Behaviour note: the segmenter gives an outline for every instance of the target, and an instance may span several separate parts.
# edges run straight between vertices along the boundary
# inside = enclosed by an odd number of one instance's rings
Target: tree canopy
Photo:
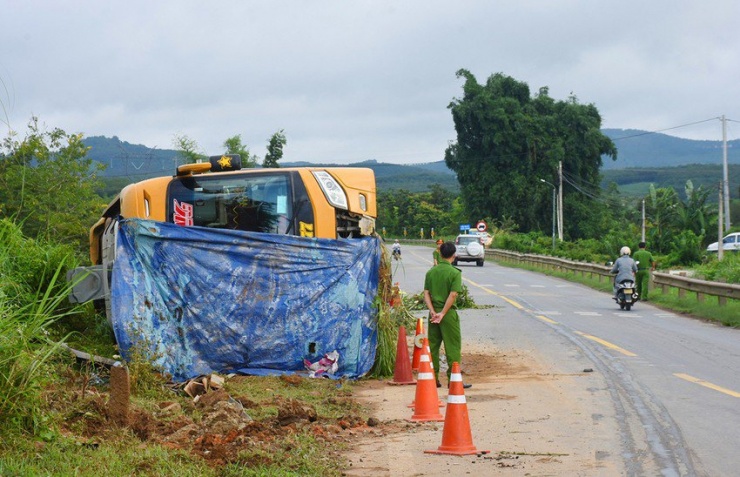
[[[264,158],[263,165],[264,168],[280,168],[279,161],[283,155],[283,148],[286,144],[287,140],[283,130],[282,129],[273,134],[268,142],[267,149],[267,153]]]
[[[551,188],[540,179],[556,184],[558,165],[562,161],[563,175],[571,179],[563,185],[564,215],[570,219],[564,224],[567,237],[578,238],[593,233],[598,226],[598,206],[594,194],[598,194],[599,174],[603,154],[616,159],[617,152],[613,142],[600,132],[601,118],[596,106],[579,104],[576,97],[571,95],[567,101],[556,101],[549,96],[546,86],[533,97],[527,84],[500,73],[490,76],[482,86],[469,71],[462,69],[456,75],[465,79],[462,98],[453,100],[449,106],[458,138],[445,151],[445,162],[457,175],[463,201],[472,221],[482,217],[514,221],[522,231],[543,231],[551,226]],[[580,183],[595,185],[591,194],[576,185]]]
[[[23,233],[30,237],[53,238],[59,242],[74,241],[79,244],[86,243],[88,229],[95,221],[104,203],[95,191],[101,185],[97,175],[103,167],[86,156],[88,148],[82,143],[82,134],[69,134],[58,128],[48,131],[38,124],[38,119],[33,117],[28,125],[28,131],[21,140],[13,130],[4,140],[0,149],[0,217],[10,217],[22,225]]]
[[[252,155],[247,145],[242,142],[241,135],[235,135],[225,140],[223,144],[226,154],[238,154],[241,158],[241,163],[243,168],[254,168],[257,164],[257,155]]]
[[[173,137],[173,145],[179,154],[184,160],[186,164],[190,164],[195,163],[205,158],[207,156],[201,152],[197,141],[185,135],[178,134]]]

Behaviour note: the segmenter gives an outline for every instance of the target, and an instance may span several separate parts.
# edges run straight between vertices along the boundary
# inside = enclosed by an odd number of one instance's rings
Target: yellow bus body
[[[231,176],[282,174],[289,174],[293,177],[299,176],[303,184],[313,214],[313,223],[292,231],[291,235],[325,238],[337,238],[348,236],[371,235],[374,231],[375,219],[377,215],[375,176],[371,168],[336,167],[303,167],[299,168],[251,169],[223,172],[211,172],[204,174],[188,174],[147,179],[124,187],[120,193],[107,207],[102,216],[90,230],[90,255],[93,265],[102,263],[103,247],[102,238],[110,223],[121,218],[141,218],[159,221],[168,221],[168,192],[172,183],[185,177],[212,177],[227,178]],[[340,186],[346,197],[346,209],[341,210],[330,203],[326,193],[317,179],[316,174],[327,173]],[[347,224],[351,225],[352,232],[348,232]]]

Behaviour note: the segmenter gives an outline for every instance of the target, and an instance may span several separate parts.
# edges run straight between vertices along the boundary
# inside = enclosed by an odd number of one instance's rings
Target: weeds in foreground
[[[68,296],[68,288],[62,288],[61,292],[53,293],[62,272],[61,265],[53,274],[47,288],[38,290],[32,301],[22,306],[15,306],[4,296],[0,296],[0,425],[4,428],[19,430],[37,434],[45,429],[42,408],[41,397],[47,365],[59,349],[64,340],[55,341],[50,338],[50,328],[55,322],[72,312],[66,311],[59,311],[61,302]]]
[[[107,383],[79,386],[86,378],[80,376],[84,371],[75,371],[66,365],[53,387],[47,390],[48,412],[60,430],[45,441],[24,438],[16,434],[5,433],[0,443],[0,475],[73,475],[77,476],[126,475],[231,476],[293,475],[310,476],[340,476],[344,461],[339,454],[345,444],[342,430],[363,426],[366,420],[363,409],[352,400],[352,382],[294,377],[236,376],[225,381],[228,402],[239,402],[248,416],[245,427],[237,426],[218,403],[203,404],[207,399],[196,402],[184,395],[170,392],[157,399],[137,399],[133,404],[132,421],[129,427],[116,427],[107,419],[104,404],[107,394]],[[309,410],[313,416],[310,420],[290,412]],[[163,413],[165,406],[175,406],[175,410]]]

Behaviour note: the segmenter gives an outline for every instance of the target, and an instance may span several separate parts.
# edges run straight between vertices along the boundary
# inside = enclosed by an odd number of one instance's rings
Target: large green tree
[[[225,140],[223,145],[225,149],[225,154],[236,154],[240,156],[241,160],[241,164],[243,168],[254,168],[257,164],[257,155],[252,155],[247,145],[242,143],[241,135],[235,135]]]
[[[457,175],[461,188],[461,195],[472,222],[482,217],[515,222],[523,232],[550,230],[552,217],[552,189],[540,180],[556,183],[559,162],[563,163],[564,193],[565,236],[578,238],[598,233],[602,203],[598,201],[598,186],[587,192],[577,184],[598,185],[602,154],[616,158],[616,149],[611,140],[600,132],[601,119],[595,105],[580,105],[574,95],[566,101],[556,101],[549,96],[547,88],[543,88],[533,97],[527,84],[500,73],[490,76],[485,84],[479,84],[471,72],[462,69],[456,75],[465,79],[462,98],[456,99],[449,105],[458,139],[448,147],[445,154],[445,162]]]
[[[206,158],[206,155],[202,153],[197,141],[186,135],[178,134],[173,137],[173,145],[178,153],[186,164],[190,164],[195,163]]]
[[[20,224],[25,235],[45,239],[52,238],[58,242],[75,242],[81,245],[86,243],[88,228],[98,217],[104,203],[95,191],[101,185],[97,174],[105,167],[87,157],[88,148],[82,143],[82,134],[69,134],[58,128],[48,131],[40,125],[37,118],[33,117],[28,125],[28,130],[22,139],[12,130],[3,141],[0,150],[0,217],[10,217]]]
[[[268,142],[267,149],[267,153],[262,164],[264,168],[280,168],[279,161],[283,155],[283,148],[287,142],[283,129],[273,134]]]

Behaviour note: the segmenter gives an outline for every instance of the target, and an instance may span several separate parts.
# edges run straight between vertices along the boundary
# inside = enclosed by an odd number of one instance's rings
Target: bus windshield
[[[291,226],[293,215],[293,200],[290,174],[281,173],[269,173],[271,174],[210,175],[186,176],[173,181],[169,188],[168,221],[184,226],[197,226],[281,234],[294,233]]]

